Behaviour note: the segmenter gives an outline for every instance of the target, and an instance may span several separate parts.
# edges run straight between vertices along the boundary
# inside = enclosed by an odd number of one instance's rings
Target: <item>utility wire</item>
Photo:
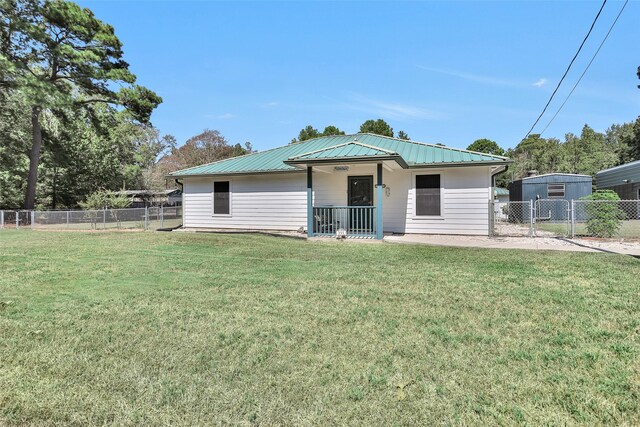
[[[568,66],[562,77],[558,83],[551,96],[540,114],[523,139],[526,139],[531,133],[546,111],[558,90],[568,73],[591,33],[604,7],[608,0],[604,0],[594,20],[591,25],[589,30],[571,61]]]
[[[629,0],[626,0],[621,9],[609,29],[601,43],[583,72],[562,104],[551,119],[547,124],[540,134],[542,135],[548,128],[560,112],[573,93],[580,82],[585,75],[601,49],[606,41],[617,22],[625,8]]]

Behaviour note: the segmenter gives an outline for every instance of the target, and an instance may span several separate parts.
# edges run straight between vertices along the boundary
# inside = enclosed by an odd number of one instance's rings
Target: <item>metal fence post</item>
[[[489,231],[489,237],[493,237],[494,231],[494,205],[492,200],[489,200],[488,204],[489,212],[489,228],[488,233]]]
[[[35,211],[31,211],[31,229],[35,229]]]
[[[571,201],[567,201],[567,236],[571,238],[572,236],[572,212],[573,198]]]
[[[0,228],[4,228],[4,211],[2,210],[0,210]]]
[[[162,206],[160,206],[160,227],[161,229],[165,227],[163,227],[164,217],[164,207]]]
[[[16,229],[19,229],[19,211],[16,211],[15,220],[16,225]]]
[[[106,230],[106,209],[107,208],[103,209],[103,230]]]
[[[571,238],[575,238],[575,223],[576,219],[575,208],[575,201],[573,198],[571,201]]]
[[[146,231],[148,230],[149,212],[148,207],[145,206],[144,226],[144,231]]]
[[[535,221],[534,217],[535,213],[535,207],[534,203],[536,203],[532,200],[529,201],[530,207],[530,228],[529,233],[530,237],[534,237],[535,236],[535,232],[534,225]]]
[[[67,211],[66,214],[66,220],[67,228],[69,228],[70,222],[70,211]]]

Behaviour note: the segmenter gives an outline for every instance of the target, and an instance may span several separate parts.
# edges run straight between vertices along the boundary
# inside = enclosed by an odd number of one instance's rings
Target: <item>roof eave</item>
[[[199,177],[226,176],[232,176],[255,175],[271,174],[286,173],[299,173],[303,170],[299,169],[288,169],[284,170],[280,169],[274,169],[270,170],[250,171],[239,171],[235,172],[231,171],[214,172],[204,173],[187,174],[177,175],[170,175],[172,174],[166,176],[167,179],[177,179]]]
[[[415,164],[409,165],[408,169],[427,168],[457,167],[476,166],[492,166],[507,165],[513,163],[511,160],[507,161],[501,161],[497,160],[495,161],[478,161],[456,162],[445,162],[435,163]]]

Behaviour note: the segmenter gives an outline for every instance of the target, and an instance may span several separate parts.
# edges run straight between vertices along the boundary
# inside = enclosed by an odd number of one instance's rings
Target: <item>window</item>
[[[547,187],[547,196],[550,198],[565,197],[565,186],[564,182],[559,184],[548,184]]]
[[[435,174],[433,175],[416,175],[416,216],[437,216],[441,215],[441,205],[440,174]]]
[[[213,207],[213,211],[214,215],[226,215],[230,214],[230,181],[214,181]]]

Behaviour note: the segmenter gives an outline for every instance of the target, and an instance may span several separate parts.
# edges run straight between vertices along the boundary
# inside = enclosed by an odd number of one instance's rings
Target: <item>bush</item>
[[[95,211],[109,209],[111,216],[115,219],[118,229],[121,225],[121,221],[118,217],[117,209],[126,208],[130,206],[131,202],[130,198],[125,195],[124,191],[120,192],[116,192],[107,190],[100,190],[89,195],[84,202],[79,203],[80,206],[87,211],[85,215],[93,224],[93,228],[97,228],[98,213]]]
[[[123,192],[117,192],[106,190],[100,190],[89,195],[84,202],[79,203],[82,208],[88,210],[117,209],[130,207],[131,201]]]
[[[625,217],[624,211],[620,209],[618,201],[620,200],[619,196],[613,190],[599,190],[594,193],[582,199],[594,201],[585,205],[585,211],[587,215],[587,230],[590,235],[601,237],[612,237],[616,235],[621,227],[622,221]]]

